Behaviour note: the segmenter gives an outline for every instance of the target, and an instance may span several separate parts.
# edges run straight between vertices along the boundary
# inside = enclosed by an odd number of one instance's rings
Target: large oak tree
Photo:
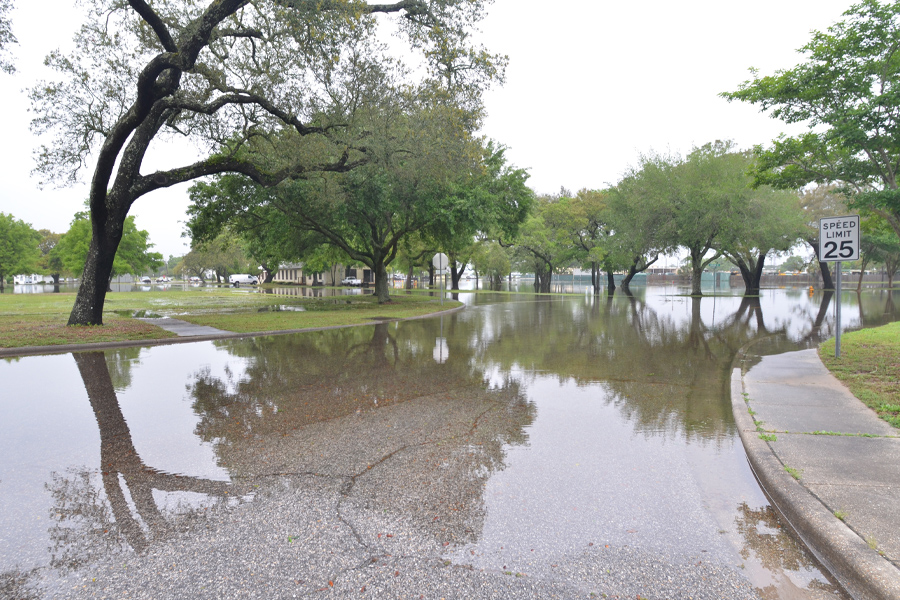
[[[30,92],[38,117],[32,122],[36,132],[55,134],[52,143],[40,151],[37,171],[49,180],[72,182],[87,165],[94,165],[89,194],[92,238],[79,290],[68,324],[101,324],[106,286],[130,207],[137,199],[153,191],[214,174],[237,172],[264,186],[330,172],[345,172],[365,162],[365,135],[347,134],[359,111],[378,99],[381,87],[415,75],[424,80],[453,81],[455,87],[471,90],[473,96],[492,79],[502,78],[504,61],[471,44],[470,28],[482,18],[486,0],[402,0],[386,4],[370,4],[361,0],[157,0],[90,0],[90,17],[76,36],[76,48],[70,57],[55,51],[46,61],[62,75],[60,81],[39,83]],[[254,161],[239,152],[245,144],[286,126],[298,136],[317,139],[318,151],[277,167]],[[200,160],[150,173],[143,163],[154,142],[182,138],[202,152]],[[421,57],[421,65],[405,66],[378,41],[380,15],[394,15],[392,25]]]

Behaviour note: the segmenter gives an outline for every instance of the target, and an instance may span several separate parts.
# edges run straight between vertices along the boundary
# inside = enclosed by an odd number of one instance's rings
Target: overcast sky
[[[748,77],[748,67],[757,67],[765,74],[795,65],[802,57],[795,51],[809,41],[811,30],[824,30],[854,3],[849,0],[758,0],[752,4],[718,0],[637,0],[633,1],[575,0],[556,3],[552,11],[545,0],[496,0],[481,28],[484,41],[491,50],[510,56],[506,86],[487,93],[488,116],[483,133],[509,147],[509,161],[531,172],[530,184],[538,193],[553,193],[561,189],[599,188],[616,183],[623,172],[647,151],[687,153],[693,146],[719,139],[733,139],[743,148],[769,141],[782,132],[797,132],[748,105],[726,103],[717,93],[733,90]],[[11,213],[36,228],[64,232],[87,196],[87,183],[64,189],[39,188],[40,181],[30,175],[37,142],[28,127],[31,117],[24,88],[50,76],[41,63],[51,49],[68,46],[80,17],[69,0],[18,1],[12,19],[19,45],[12,48],[19,72],[12,76],[0,74],[4,122],[0,155],[4,168],[0,186],[0,212]],[[152,193],[138,200],[132,210],[139,228],[149,230],[151,240],[165,256],[187,252],[183,231],[188,185]],[[190,155],[189,149],[175,149],[168,152]]]

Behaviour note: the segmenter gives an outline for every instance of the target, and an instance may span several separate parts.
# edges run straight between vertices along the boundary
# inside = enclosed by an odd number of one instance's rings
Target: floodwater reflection
[[[494,573],[510,571],[561,578],[557,565],[588,564],[606,569],[621,567],[588,546],[648,553],[672,572],[689,572],[702,556],[766,598],[840,597],[799,546],[780,530],[750,472],[732,419],[728,391],[729,369],[742,345],[764,338],[771,352],[812,346],[834,333],[833,295],[793,290],[764,293],[761,298],[672,296],[646,287],[634,295],[554,297],[459,294],[469,308],[448,317],[293,335],[223,340],[209,343],[25,358],[0,362],[0,377],[12,392],[0,401],[0,592],[11,597],[46,597],[87,576],[100,578],[103,593],[116,597],[129,592],[127,579],[108,575],[123,561],[151,581],[174,564],[217,586],[222,597],[246,592],[232,577],[240,567],[267,570],[274,582],[286,568],[299,569],[286,589],[271,582],[273,596],[313,592],[334,577],[340,557],[397,556],[419,553]],[[845,294],[844,316],[850,328],[895,320],[892,293]],[[611,579],[597,590],[623,594],[633,583]],[[266,547],[265,566],[253,554]],[[287,539],[290,552],[270,544]]]

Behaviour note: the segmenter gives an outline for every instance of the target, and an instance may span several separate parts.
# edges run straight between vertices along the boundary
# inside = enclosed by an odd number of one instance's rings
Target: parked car
[[[254,285],[258,283],[258,279],[256,276],[249,274],[234,274],[229,277],[229,282],[236,287],[243,283],[244,284],[249,284]]]
[[[140,280],[142,284],[151,284],[152,282],[151,278],[147,276],[143,276]]]
[[[346,277],[341,281],[341,285],[358,286],[363,285],[360,279],[353,277]]]
[[[189,278],[189,281],[193,283],[201,283],[202,281],[201,277],[193,276]]]

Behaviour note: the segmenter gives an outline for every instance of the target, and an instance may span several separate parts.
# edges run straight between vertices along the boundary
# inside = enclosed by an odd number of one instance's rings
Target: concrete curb
[[[752,470],[760,485],[776,510],[812,553],[839,582],[852,597],[857,599],[896,600],[900,597],[900,572],[888,561],[877,554],[855,533],[832,513],[802,485],[784,470],[784,466],[771,449],[768,442],[759,438],[745,399],[742,370],[739,366],[745,356],[742,349],[732,366],[731,387],[732,411]]]
[[[259,337],[330,330],[352,327],[361,327],[374,325],[380,323],[402,321],[411,321],[443,316],[463,310],[465,305],[441,311],[415,317],[372,320],[366,323],[283,330],[241,333],[228,333],[141,340],[46,346],[30,346],[14,348],[0,348],[0,358],[68,353],[73,352],[99,351],[109,349],[133,347],[156,346],[251,337]]]

